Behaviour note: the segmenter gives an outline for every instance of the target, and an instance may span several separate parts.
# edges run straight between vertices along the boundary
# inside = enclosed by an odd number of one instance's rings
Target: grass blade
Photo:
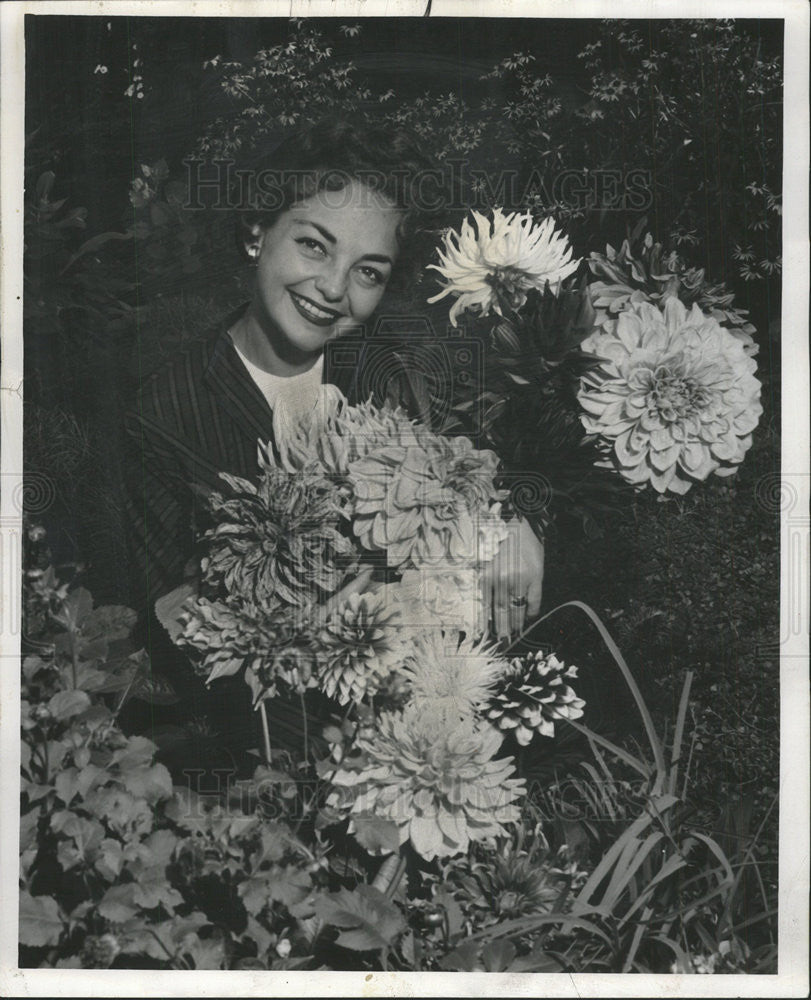
[[[633,696],[642,719],[655,761],[657,774],[656,793],[662,789],[666,774],[666,767],[663,748],[655,729],[652,718],[638,686],[622,654],[599,617],[589,605],[579,601],[569,601],[556,607],[534,622],[521,633],[512,645],[515,645],[531,634],[535,627],[558,612],[568,607],[576,607],[585,613],[597,630],[620,670]]]
[[[671,794],[675,794],[681,750],[690,691],[693,677],[693,671],[687,671],[678,708],[676,725],[671,753],[671,764],[668,787]]]

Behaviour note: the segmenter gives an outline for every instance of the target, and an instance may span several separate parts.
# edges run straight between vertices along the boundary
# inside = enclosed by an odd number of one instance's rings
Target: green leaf
[[[99,851],[94,866],[101,876],[109,882],[113,881],[120,874],[123,863],[123,848],[119,841],[106,837],[99,846]]]
[[[502,972],[508,969],[515,957],[516,953],[515,947],[509,940],[499,939],[487,943],[482,949],[481,958],[486,972]]]
[[[20,851],[24,851],[27,849],[36,845],[36,837],[39,820],[41,813],[39,809],[34,809],[26,813],[21,814],[20,821]]]
[[[106,660],[109,649],[108,643],[105,639],[97,638],[87,642],[82,636],[77,643],[77,654],[85,660]],[[89,689],[86,684],[81,684],[82,688]],[[77,681],[77,687],[80,686]]]
[[[126,606],[110,605],[97,608],[89,612],[82,622],[81,633],[87,640],[101,638],[110,642],[126,638],[130,635],[137,619],[136,613]]]
[[[257,956],[261,958],[266,955],[273,941],[273,938],[269,931],[256,920],[253,916],[249,914],[245,931],[239,936],[239,940],[245,942],[251,941],[255,944]]]
[[[155,744],[143,736],[136,736],[128,739],[126,747],[114,753],[112,762],[117,764],[120,771],[124,772],[144,765],[151,764],[156,748]]]
[[[173,791],[172,780],[169,772],[163,764],[156,764],[149,766],[136,768],[132,770],[123,770],[121,780],[127,790],[136,798],[141,798],[152,804],[170,797]]]
[[[168,912],[173,912],[174,908],[183,902],[183,898],[179,891],[175,889],[168,884],[165,868],[164,864],[158,864],[139,872],[137,880],[134,884],[133,901],[146,909],[151,909],[161,904]]]
[[[134,898],[136,887],[134,882],[121,885],[113,885],[106,892],[98,906],[98,913],[103,917],[113,923],[123,923],[135,916],[137,911]]]
[[[23,676],[28,681],[32,680],[35,675],[43,668],[50,665],[38,656],[27,656],[23,662]]]
[[[73,768],[68,768],[58,773],[54,783],[57,794],[66,805],[70,804],[74,797],[78,794],[81,798],[85,798],[90,788],[100,779],[104,777],[106,772],[92,764],[88,765],[80,770]]]
[[[282,868],[273,870],[268,882],[271,898],[290,908],[303,901],[309,893],[311,888],[311,878],[309,874],[293,865],[289,865]]]
[[[93,603],[92,595],[87,589],[79,587],[70,592],[54,618],[58,623],[70,630],[78,630],[85,617],[92,611]]]
[[[107,683],[109,675],[91,666],[83,661],[79,665],[76,675],[76,688],[90,692],[101,692]],[[106,654],[106,648],[102,651],[95,642],[87,646],[80,642],[78,646],[79,655],[88,659],[99,658],[103,659]]]
[[[150,672],[137,678],[130,692],[130,697],[138,699],[152,705],[164,706],[176,704],[181,700],[168,680],[160,674]]]
[[[19,944],[33,947],[52,946],[57,944],[62,933],[64,925],[56,900],[50,896],[31,896],[27,891],[21,890],[19,900]]]
[[[440,960],[440,967],[449,971],[458,971],[473,972],[481,969],[478,959],[478,944],[474,941],[465,941],[455,949]]]
[[[176,916],[160,923],[145,925],[142,917],[132,919],[116,932],[121,944],[122,952],[129,954],[144,954],[158,961],[169,963],[174,957],[179,944],[192,934],[196,933],[210,922],[202,913],[195,911],[184,917]]]
[[[201,939],[197,933],[193,932],[186,935],[180,945],[179,949],[183,955],[190,957],[196,970],[218,970],[224,968],[226,959],[224,943],[222,936],[217,936]]]
[[[168,594],[157,600],[155,604],[155,611],[157,619],[166,630],[173,641],[177,640],[181,633],[180,617],[183,611],[185,602],[190,598],[197,595],[197,586],[193,583],[184,583]]]
[[[462,931],[464,927],[464,914],[458,902],[448,890],[441,886],[436,891],[434,895],[433,900],[444,908],[447,916],[448,930],[448,934],[451,940],[457,937]]]
[[[240,884],[238,891],[248,913],[254,916],[258,915],[265,906],[272,902],[278,902],[287,907],[295,906],[306,898],[311,889],[311,878],[307,873],[291,865],[284,867],[274,866],[269,872],[253,876]]]
[[[144,845],[149,852],[151,858],[154,864],[167,865],[171,860],[178,843],[178,839],[176,835],[169,830],[162,829],[154,832],[145,840]]]
[[[337,939],[338,945],[352,950],[363,951],[391,947],[406,928],[406,922],[400,910],[380,892],[369,885],[361,885],[353,892],[343,888],[337,893],[321,896],[315,901],[315,911],[318,917],[331,926],[344,929]]]
[[[353,816],[353,823],[355,840],[371,854],[377,854],[383,852],[394,852],[399,851],[400,845],[399,828],[395,822],[374,816]]]
[[[86,692],[79,690],[71,690],[69,691],[60,691],[51,698],[47,707],[56,720],[63,721],[81,713],[87,709],[91,703]]]
[[[519,973],[539,972],[546,973],[555,973],[564,971],[564,965],[553,956],[545,952],[540,945],[536,944],[530,954],[515,959],[511,962],[507,971]]]

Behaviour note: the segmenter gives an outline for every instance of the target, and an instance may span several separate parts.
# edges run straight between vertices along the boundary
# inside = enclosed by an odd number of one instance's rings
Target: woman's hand
[[[518,519],[508,523],[509,535],[501,545],[495,558],[487,565],[483,577],[484,597],[487,604],[492,610],[493,627],[498,638],[509,637],[522,629],[527,616],[534,617],[540,612],[544,570],[544,547],[526,520]]]
[[[363,593],[368,587],[374,572],[374,567],[362,564],[359,571],[358,575],[354,578],[320,606],[320,618],[324,623],[330,615],[354,593]]]

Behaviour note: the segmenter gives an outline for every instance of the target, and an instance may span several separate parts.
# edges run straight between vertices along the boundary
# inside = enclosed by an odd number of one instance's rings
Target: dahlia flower
[[[354,593],[330,615],[318,636],[319,681],[324,692],[343,704],[361,700],[367,694],[375,694],[401,659],[402,651],[397,611],[386,607],[383,595],[368,592],[363,594]]]
[[[514,660],[504,675],[501,688],[491,700],[485,716],[501,730],[513,730],[519,745],[526,746],[537,732],[548,737],[554,737],[554,721],[561,719],[575,719],[582,716],[585,703],[565,681],[578,677],[575,665],[567,667],[553,654],[546,656],[540,651]]]
[[[748,356],[742,343],[694,304],[690,311],[672,295],[666,299],[661,310],[649,302],[633,302],[619,315],[614,331],[598,330],[583,342],[582,349],[605,360],[602,366],[582,378],[579,399],[585,413],[581,418],[587,432],[602,436],[610,450],[610,461],[628,482],[640,486],[649,481],[658,492],[686,493],[693,483],[704,480],[712,473],[723,477],[734,473],[752,442],[752,433],[762,412],[755,360]]]
[[[353,551],[352,543],[337,529],[342,512],[335,488],[325,477],[314,475],[291,475],[279,469],[266,467],[258,485],[236,477],[220,474],[232,489],[231,496],[213,495],[208,501],[219,523],[207,532],[208,554],[201,563],[206,582],[216,586],[222,583],[229,595],[261,604],[281,601],[296,606],[335,592],[344,574],[346,559]]]
[[[345,477],[350,463],[362,457],[371,449],[393,438],[400,440],[415,440],[424,429],[411,420],[405,412],[385,405],[378,407],[369,401],[352,407],[337,387],[325,384],[321,389],[317,405],[307,416],[297,421],[289,421],[274,434],[279,457],[277,461],[270,446],[260,447],[260,467],[282,468],[289,473],[308,471],[339,480]]]
[[[254,703],[279,694],[279,684],[295,691],[302,691],[317,684],[314,674],[315,658],[299,618],[298,609],[274,609],[273,613],[249,602],[212,602],[201,596],[188,605],[181,619],[182,631],[176,643],[191,650],[194,669],[209,685],[218,678],[235,674],[245,666],[245,679],[254,696]]]
[[[398,826],[401,845],[410,839],[415,850],[427,860],[466,852],[471,842],[491,839],[506,834],[505,825],[519,820],[517,800],[525,791],[524,779],[515,779],[512,758],[494,759],[502,741],[497,731],[470,718],[450,724],[443,713],[435,712],[429,702],[411,703],[402,713],[383,713],[374,736],[357,741],[362,754],[361,762],[339,768],[332,779],[337,788],[330,798],[331,802],[345,802],[348,794],[350,815],[371,815],[393,821]]]
[[[580,260],[572,260],[572,251],[565,236],[557,232],[552,217],[537,225],[531,213],[505,215],[501,209],[494,209],[492,222],[475,211],[471,212],[476,228],[466,218],[459,233],[451,229],[443,238],[444,248],[439,250],[440,263],[427,265],[440,273],[444,286],[443,290],[427,301],[434,302],[450,294],[457,298],[450,311],[451,324],[456,327],[458,315],[468,309],[486,316],[492,311],[501,314],[500,296],[515,310],[526,302],[527,292],[533,288],[543,290],[547,283],[556,294],[560,283],[577,269]]]
[[[371,449],[366,456],[350,464],[348,472],[355,499],[353,529],[366,549],[386,550],[390,565],[405,568],[441,564],[454,565],[478,561],[481,540],[480,525],[490,531],[489,504],[503,497],[493,484],[499,457],[492,451],[474,449],[469,439],[462,437],[447,438],[425,431],[417,439],[404,435]]]
[[[471,637],[483,634],[487,628],[489,611],[484,602],[479,571],[475,567],[440,567],[405,570],[399,582],[385,585],[383,589],[388,601],[398,609],[401,620],[405,626],[420,629],[437,628],[462,632]]]
[[[452,723],[457,719],[470,716],[487,703],[493,688],[507,666],[507,662],[497,655],[495,645],[484,640],[476,642],[466,637],[462,642],[443,634],[437,629],[430,629],[415,636],[402,665],[401,673],[409,683],[413,700],[429,704],[432,712],[443,715]]]

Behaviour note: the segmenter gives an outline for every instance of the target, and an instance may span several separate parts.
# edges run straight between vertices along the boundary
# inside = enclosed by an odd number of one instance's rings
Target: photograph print
[[[799,487],[781,472],[784,18],[625,18],[292,16],[271,3],[268,16],[152,16],[115,11],[25,15],[22,406],[19,899],[19,969],[393,973],[435,972],[777,976],[778,971],[781,695],[781,537],[804,530]]]

